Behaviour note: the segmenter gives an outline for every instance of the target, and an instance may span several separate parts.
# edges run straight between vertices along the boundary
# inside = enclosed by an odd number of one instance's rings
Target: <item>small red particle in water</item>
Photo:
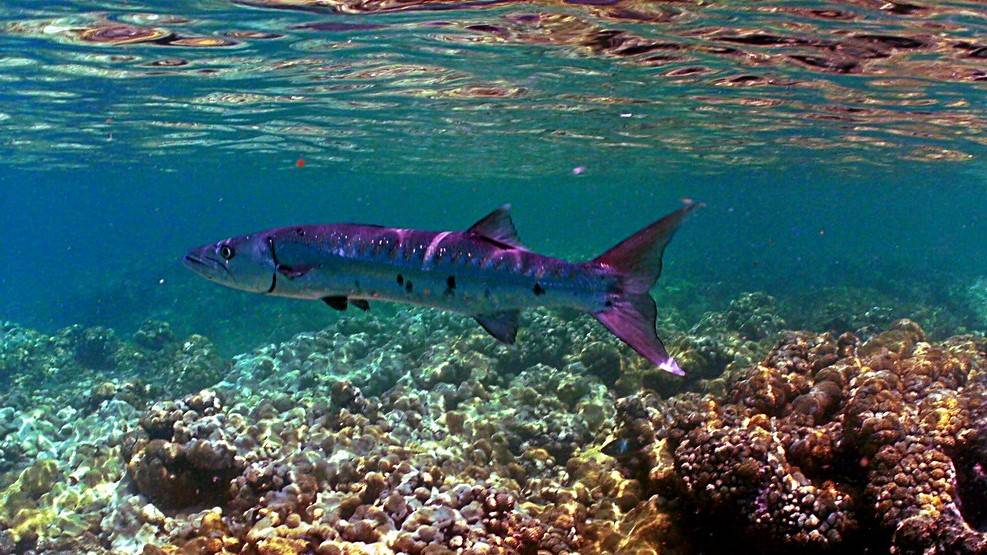
[[[577,166],[572,169],[572,174],[577,176],[583,174],[586,170],[587,169],[583,166]]]
[[[302,158],[298,158],[295,163],[296,167],[300,168],[304,167],[306,163],[304,159]]]

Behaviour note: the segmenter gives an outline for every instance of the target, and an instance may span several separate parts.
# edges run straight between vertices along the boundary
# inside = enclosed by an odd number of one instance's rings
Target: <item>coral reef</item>
[[[955,337],[939,344],[928,343],[919,325],[903,319],[864,343],[853,335],[790,333],[762,362],[739,374],[723,396],[689,394],[664,401],[647,394],[628,397],[618,403],[622,442],[637,448],[622,455],[629,471],[647,477],[653,490],[685,504],[678,509],[727,522],[763,551],[873,549],[888,549],[898,553],[987,553],[987,533],[983,532],[985,490],[975,487],[983,483],[987,402],[987,342],[981,337]]]
[[[633,525],[619,516],[641,502],[639,482],[620,477],[613,460],[597,451],[615,414],[605,381],[624,365],[634,355],[596,329],[592,320],[568,321],[542,311],[532,314],[535,347],[510,349],[495,344],[466,319],[431,312],[406,311],[388,323],[389,333],[374,333],[378,320],[348,321],[237,357],[230,373],[210,391],[150,405],[125,443],[129,496],[122,496],[104,521],[104,541],[121,549],[134,549],[136,536],[149,554],[224,548],[227,552],[402,553],[575,553],[629,541],[620,531]],[[450,340],[436,344],[424,339],[439,328]],[[565,353],[567,346],[593,345],[587,352]]]
[[[243,470],[245,462],[237,456],[233,443],[235,438],[227,435],[237,430],[230,430],[218,413],[221,403],[217,396],[207,389],[182,401],[155,403],[145,413],[140,422],[140,431],[129,437],[123,455],[127,462],[128,472],[138,490],[162,508],[180,508],[207,503],[221,503],[226,493],[220,484],[226,484]]]
[[[660,376],[589,318],[538,310],[528,314],[518,346],[498,345],[464,317],[414,309],[338,320],[321,331],[303,333],[224,361],[201,335],[180,340],[166,323],[146,321],[129,340],[105,328],[71,327],[52,336],[4,324],[0,356],[9,385],[0,412],[0,553],[172,554],[715,553],[725,545],[765,553],[877,552],[987,554],[987,338],[967,334],[933,342],[913,320],[864,324],[857,333],[785,332],[784,307],[765,294],[739,295],[723,308],[703,307],[692,327],[675,310],[659,322],[670,349],[693,374],[685,380]],[[65,372],[80,374],[72,388]]]
[[[867,338],[883,330],[895,320],[895,314],[905,314],[898,307],[901,303],[891,296],[873,289],[865,289],[845,287],[830,287],[814,290],[809,294],[789,302],[793,306],[786,311],[791,313],[790,319],[797,325],[797,329],[815,330],[821,332],[826,331],[836,334],[852,332],[859,337]]]
[[[623,394],[633,393],[643,388],[653,390],[665,395],[671,395],[691,389],[722,391],[725,379],[733,372],[745,367],[765,353],[773,343],[785,324],[774,297],[761,293],[744,293],[731,300],[725,311],[705,311],[697,323],[684,334],[673,329],[662,334],[670,351],[687,374],[684,380],[667,374],[659,369],[633,358],[628,359],[629,365],[621,368],[611,363],[611,367],[620,369],[620,376],[616,383],[617,390]],[[606,360],[601,353],[593,353],[593,358],[598,361]]]
[[[850,331],[865,341],[884,330],[896,320],[906,318],[918,322],[930,337],[940,339],[984,328],[977,316],[977,283],[960,282],[953,276],[941,275],[927,281],[903,280],[889,276],[881,289],[844,286],[815,288],[792,296],[782,303],[781,312],[793,328],[838,334]]]
[[[373,544],[403,553],[431,553],[441,549],[494,553],[544,549],[554,553],[574,553],[579,543],[572,529],[538,517],[518,505],[520,483],[546,473],[553,465],[551,452],[564,456],[573,446],[549,435],[545,423],[518,412],[532,401],[543,404],[560,390],[554,380],[520,374],[514,387],[493,403],[478,384],[451,397],[458,400],[457,412],[444,410],[450,390],[441,386],[427,392],[396,387],[380,398],[367,398],[348,381],[335,382],[330,403],[284,398],[261,402],[248,411],[245,405],[226,407],[213,392],[204,391],[180,401],[154,404],[145,412],[129,453],[128,473],[136,489],[162,509],[221,507],[219,511],[206,510],[191,519],[189,528],[161,529],[157,543],[165,553],[177,546],[187,552],[216,540],[245,552],[285,549],[292,553],[365,552],[358,546]],[[484,405],[504,406],[511,399],[516,407],[487,411]],[[563,414],[558,400],[542,412]],[[592,388],[586,387],[579,399],[590,396]],[[534,386],[550,393],[540,396]]]
[[[0,483],[7,483],[0,495],[0,553],[24,553],[31,549],[44,553],[102,551],[96,532],[123,472],[119,454],[122,438],[139,414],[132,406],[120,400],[109,400],[88,415],[67,406],[56,410],[48,406],[28,411],[13,411],[9,406],[0,410],[0,450],[9,468],[0,470]]]
[[[132,342],[122,340],[111,330],[101,327],[71,326],[50,336],[9,323],[0,324],[0,383],[17,386],[0,391],[0,403],[17,407],[30,407],[42,402],[55,400],[64,405],[95,408],[100,401],[119,396],[141,407],[155,389],[181,394],[197,390],[215,383],[228,371],[230,363],[220,356],[209,340],[198,334],[179,341],[166,323],[147,321],[136,331]]]

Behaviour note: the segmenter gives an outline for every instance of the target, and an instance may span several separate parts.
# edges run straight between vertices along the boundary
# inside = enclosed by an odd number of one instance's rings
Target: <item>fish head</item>
[[[258,293],[265,293],[270,291],[276,279],[276,266],[272,252],[268,235],[264,233],[235,237],[197,247],[189,251],[183,258],[183,264],[188,268],[202,277],[231,288]]]

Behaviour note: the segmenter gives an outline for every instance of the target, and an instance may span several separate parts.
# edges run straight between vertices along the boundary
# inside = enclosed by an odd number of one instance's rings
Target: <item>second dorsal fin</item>
[[[469,232],[511,247],[520,248],[524,248],[519,237],[510,215],[510,204],[504,204],[493,211],[472,225],[468,230]]]

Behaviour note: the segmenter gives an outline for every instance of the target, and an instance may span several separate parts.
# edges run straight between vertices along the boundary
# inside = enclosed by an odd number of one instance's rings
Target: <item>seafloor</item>
[[[49,335],[6,322],[0,328],[0,553],[284,554],[399,553],[987,553],[987,279],[954,286],[944,298],[906,302],[867,290],[835,288],[781,301],[759,292],[703,303],[666,291],[659,329],[689,375],[686,381],[662,374],[611,337],[589,317],[536,311],[526,315],[518,346],[501,347],[468,319],[426,310],[399,310],[396,315],[352,314],[327,328],[226,359],[205,336],[180,337],[165,322],[147,321],[134,334],[74,326]]]

